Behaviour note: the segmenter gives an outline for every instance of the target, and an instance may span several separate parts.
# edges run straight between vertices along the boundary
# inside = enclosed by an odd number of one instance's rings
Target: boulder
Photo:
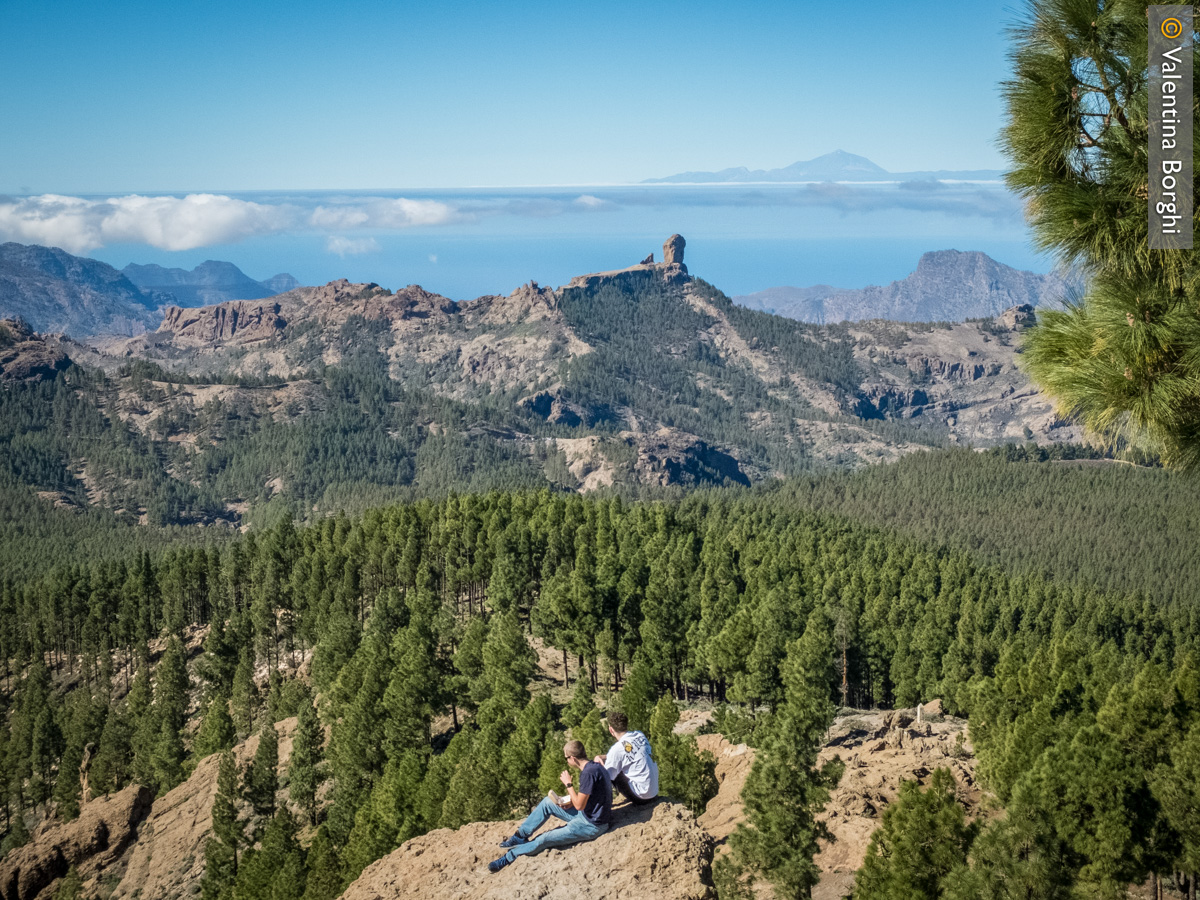
[[[487,863],[503,854],[497,843],[514,832],[519,821],[467,824],[456,830],[440,829],[409,841],[367,868],[345,891],[341,900],[400,900],[404,898],[472,900],[592,900],[623,897],[652,897],[656,900],[708,900],[714,896],[710,871],[715,843],[684,806],[664,801],[638,808],[628,804],[614,808],[614,826],[597,840],[521,857],[497,874],[489,873]]]

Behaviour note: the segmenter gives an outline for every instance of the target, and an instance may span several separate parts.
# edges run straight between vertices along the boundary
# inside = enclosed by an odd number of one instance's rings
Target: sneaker
[[[523,837],[518,833],[514,833],[513,835],[500,842],[499,846],[506,849],[514,847],[527,842],[527,838]]]
[[[497,873],[503,868],[512,863],[515,859],[508,852],[506,854],[488,864],[488,870],[492,873]]]

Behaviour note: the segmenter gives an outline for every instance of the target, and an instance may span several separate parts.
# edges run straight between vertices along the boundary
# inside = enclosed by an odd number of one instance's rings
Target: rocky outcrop
[[[286,323],[280,315],[280,304],[257,301],[232,301],[213,306],[195,309],[172,306],[165,311],[164,319],[158,330],[160,334],[169,335],[175,345],[183,347],[214,347],[229,343],[246,344],[269,340],[281,331]]]
[[[614,808],[614,822],[610,830],[595,841],[521,857],[497,874],[488,873],[487,863],[504,852],[496,845],[514,831],[519,821],[467,824],[457,830],[440,829],[408,842],[367,868],[342,896],[344,900],[526,900],[606,900],[628,897],[654,898],[658,900],[711,900],[715,896],[710,871],[714,842],[685,807],[662,800],[652,806],[634,807],[628,804]]]
[[[679,234],[674,234],[664,242],[663,249],[663,264],[668,265],[678,264],[681,265],[684,263],[684,251],[686,243],[685,239]]]
[[[639,483],[664,486],[672,485],[695,486],[703,484],[725,484],[750,485],[749,478],[742,472],[738,460],[731,455],[715,448],[693,435],[664,427],[651,435],[634,435],[623,431],[622,437],[635,439],[638,451],[635,467]]]
[[[26,322],[18,319],[0,319],[0,381],[39,381],[52,378],[70,366],[71,361],[67,354],[57,347],[48,345],[41,335],[36,334]]]
[[[918,378],[942,381],[976,381],[986,376],[999,375],[1003,368],[1003,364],[997,361],[977,362],[970,359],[960,360],[950,360],[943,358],[932,358],[924,356],[912,356],[905,360],[907,367]]]
[[[1034,307],[1028,304],[1022,304],[1010,308],[1001,313],[997,318],[997,324],[1012,331],[1020,331],[1032,326],[1036,323],[1036,315]]]
[[[0,899],[5,900],[31,900],[51,897],[53,884],[75,865],[82,878],[87,879],[100,873],[117,861],[133,841],[136,830],[151,808],[152,792],[136,784],[110,796],[95,799],[83,806],[77,819],[62,824],[51,819],[36,830],[27,844],[8,853],[0,862]]]
[[[866,386],[860,393],[853,407],[853,414],[865,419],[881,419],[902,417],[910,408],[923,406],[929,403],[929,397],[926,391],[918,388],[904,388],[893,386],[875,384]]]
[[[546,390],[520,400],[520,406],[551,423],[574,427],[582,426],[589,427],[602,423],[615,421],[616,417],[608,406],[601,404],[587,406],[564,399],[558,390]]]

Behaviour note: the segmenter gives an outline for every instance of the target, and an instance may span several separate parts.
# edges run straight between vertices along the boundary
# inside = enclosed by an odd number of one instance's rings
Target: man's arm
[[[580,811],[584,808],[589,798],[589,794],[582,794],[576,791],[573,786],[568,789],[570,799],[575,810]]]
[[[587,802],[589,794],[577,792],[573,785],[571,776],[568,771],[563,771],[560,776],[560,780],[566,787],[568,791],[568,796],[575,810],[579,811],[583,809]]]
[[[620,773],[625,754],[619,741],[610,748],[606,758],[602,760],[598,757],[595,761],[603,765],[607,771],[610,779],[616,778]]]

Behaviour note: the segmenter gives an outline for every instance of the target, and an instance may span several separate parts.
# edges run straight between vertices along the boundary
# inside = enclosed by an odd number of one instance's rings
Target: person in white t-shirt
[[[657,797],[659,786],[659,771],[653,758],[650,742],[641,731],[628,731],[628,718],[623,712],[611,712],[608,717],[609,731],[615,740],[606,757],[596,756],[594,761],[603,764],[607,770],[614,789],[635,804],[649,803]]]

